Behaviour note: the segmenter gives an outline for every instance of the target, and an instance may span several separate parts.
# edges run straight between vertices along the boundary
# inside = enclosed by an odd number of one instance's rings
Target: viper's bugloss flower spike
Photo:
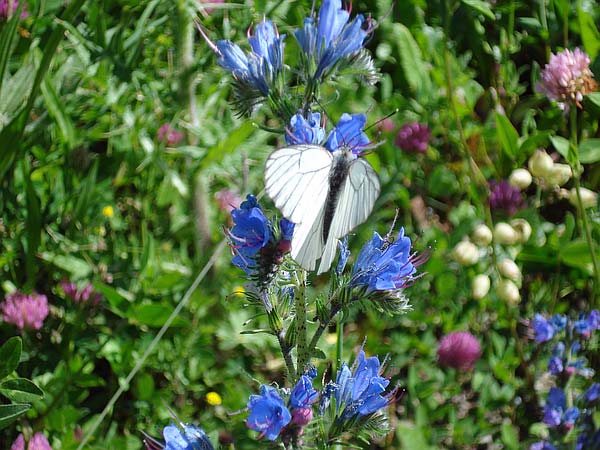
[[[321,114],[317,112],[307,114],[307,119],[300,113],[295,114],[290,120],[290,126],[288,131],[285,136],[286,143],[289,145],[310,144],[320,144],[324,141],[325,135],[325,130],[321,125]]]
[[[246,53],[236,44],[228,40],[219,40],[215,45],[209,42],[218,57],[218,63],[238,80],[250,87],[257,90],[264,96],[268,96],[278,73],[283,69],[283,52],[285,35],[280,36],[271,20],[264,20],[255,27],[255,34],[247,39],[253,51]]]
[[[393,242],[383,238],[375,231],[372,239],[365,244],[359,253],[354,266],[350,285],[354,287],[362,287],[366,289],[366,294],[376,291],[384,291],[392,293],[403,289],[411,285],[415,280],[416,267],[424,263],[425,257],[411,253],[411,240],[403,234],[405,229],[401,228],[397,237]]]
[[[260,388],[260,395],[251,395],[247,405],[250,412],[249,416],[246,422],[248,427],[256,431],[260,432],[259,438],[265,436],[272,441],[278,437],[281,431],[291,420],[291,415],[280,396],[275,388],[263,384]]]
[[[556,54],[551,54],[549,63],[546,64],[541,74],[541,81],[537,84],[536,89],[547,96],[549,100],[556,102],[559,108],[567,112],[573,104],[580,108],[582,107],[581,103],[584,95],[597,90],[597,85],[593,77],[594,76],[589,67],[591,62],[589,56],[578,48],[573,51],[566,49]]]
[[[304,26],[294,33],[297,40],[302,49],[305,56],[311,62],[314,69],[313,79],[319,80],[327,76],[340,60],[351,57],[356,54],[362,49],[367,38],[371,32],[372,28],[369,20],[365,21],[364,15],[359,15],[349,22],[350,13],[343,9],[341,0],[324,0],[318,14],[317,26],[312,18],[305,18]],[[362,28],[366,22],[367,29]]]
[[[20,331],[27,330],[39,330],[43,325],[43,323],[49,313],[48,301],[46,295],[34,293],[26,294],[16,291],[11,294],[6,295],[4,302],[0,305],[3,321],[14,324]]]
[[[163,436],[165,440],[164,450],[214,450],[213,446],[206,434],[201,428],[193,425],[181,424],[181,427],[174,424],[172,424],[165,427],[163,431]]]
[[[394,400],[396,389],[385,393],[390,381],[381,376],[382,366],[377,356],[366,358],[364,351],[360,350],[351,370],[345,362],[338,371],[335,383],[337,387],[334,392],[336,403],[336,415],[343,421],[372,414],[387,406]]]

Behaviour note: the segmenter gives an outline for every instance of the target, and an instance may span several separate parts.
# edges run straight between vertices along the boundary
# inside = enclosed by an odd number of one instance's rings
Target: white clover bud
[[[475,228],[472,234],[472,239],[474,243],[480,246],[488,246],[492,241],[492,233],[490,229],[484,224],[478,224]]]
[[[479,258],[479,250],[474,244],[467,240],[464,240],[457,244],[453,251],[453,257],[456,261],[462,265],[467,266],[473,265],[478,262]]]
[[[536,177],[542,178],[547,176],[550,172],[554,164],[552,158],[543,150],[538,149],[528,160],[528,167],[531,174]]]
[[[520,219],[514,219],[509,223],[513,228],[517,234],[518,238],[518,242],[523,243],[527,242],[531,236],[532,232],[531,226],[527,220],[519,218]]]
[[[551,186],[561,186],[565,184],[572,176],[572,170],[570,166],[566,164],[553,164],[552,168],[548,174],[542,178]]]
[[[511,185],[518,188],[518,189],[523,190],[527,188],[532,182],[532,176],[528,170],[523,168],[518,168],[513,171],[510,175],[508,180]]]
[[[518,235],[516,231],[508,223],[500,222],[495,225],[494,230],[494,238],[498,243],[506,245],[511,245],[515,244],[518,240]]]
[[[498,263],[498,269],[501,275],[504,277],[514,281],[519,281],[521,278],[521,272],[519,268],[513,260],[509,259],[504,259]]]
[[[487,275],[483,274],[479,274],[474,277],[472,284],[472,297],[477,300],[481,299],[486,296],[490,289],[491,284],[490,279]]]
[[[597,193],[586,188],[581,187],[580,192],[582,204],[584,209],[585,209],[597,206],[598,195]],[[578,207],[578,202],[576,189],[572,188],[569,193],[569,199],[570,203],[577,207]]]
[[[515,283],[509,280],[503,279],[498,284],[496,287],[496,293],[500,299],[506,302],[511,305],[517,305],[520,301],[520,295],[519,290]]]

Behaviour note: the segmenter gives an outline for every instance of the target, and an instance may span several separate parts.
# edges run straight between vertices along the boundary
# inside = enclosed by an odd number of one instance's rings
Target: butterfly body
[[[317,145],[294,145],[274,151],[267,160],[265,171],[265,187],[268,194],[286,218],[296,224],[292,240],[291,253],[292,258],[308,271],[315,268],[317,259],[321,258],[318,274],[327,271],[334,259],[338,240],[367,219],[379,194],[380,186],[377,175],[366,161],[353,155],[351,149],[343,146],[333,152]]]

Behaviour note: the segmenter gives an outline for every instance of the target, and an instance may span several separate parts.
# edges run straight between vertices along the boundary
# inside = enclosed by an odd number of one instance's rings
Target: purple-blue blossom
[[[320,144],[324,141],[325,135],[325,130],[321,125],[321,114],[317,112],[313,113],[310,113],[306,119],[301,113],[295,114],[290,120],[290,126],[288,131],[285,136],[286,143],[289,145],[308,144]]]
[[[312,18],[305,18],[304,26],[295,32],[295,36],[305,55],[316,67],[313,79],[319,79],[329,73],[340,59],[354,55],[362,48],[370,30],[363,30],[364,17],[359,15],[349,22],[349,12],[343,9],[341,0],[324,0],[320,9],[316,27]]]
[[[249,194],[246,200],[241,204],[240,208],[232,210],[232,215],[234,226],[229,233],[232,247],[235,251],[235,255],[232,261],[234,265],[243,269],[248,273],[252,272],[255,266],[255,259],[259,251],[268,244],[272,236],[270,223],[259,206],[255,196]]]
[[[544,317],[540,314],[536,313],[533,320],[532,325],[535,339],[537,343],[543,343],[549,341],[554,336],[555,330],[551,323]]]
[[[562,373],[564,368],[562,359],[557,357],[551,357],[548,364],[548,369],[551,374],[553,375],[557,375],[561,373]]]
[[[593,383],[586,391],[584,394],[585,400],[590,403],[596,401],[600,396],[600,383]]]
[[[326,142],[325,147],[332,152],[333,152],[343,147],[351,149],[353,154],[357,157],[361,155],[364,149],[368,147],[370,143],[369,139],[366,134],[362,131],[366,123],[366,115],[362,114],[351,114],[344,113],[340,118],[335,128],[330,133]]]
[[[214,48],[218,56],[218,63],[237,79],[260,91],[264,96],[268,95],[274,79],[283,67],[283,43],[285,36],[280,36],[272,22],[267,19],[256,26],[255,34],[247,38],[253,51],[245,53],[238,45],[226,40],[219,40]]]
[[[555,446],[554,446],[548,442],[544,441],[539,441],[539,442],[532,444],[529,448],[529,450],[557,450]]]
[[[303,375],[293,389],[290,396],[290,404],[292,408],[307,408],[318,400],[318,391],[313,388],[311,378],[307,375]]]
[[[384,394],[390,380],[380,376],[381,366],[379,359],[375,356],[369,358],[365,358],[365,354],[362,349],[358,355],[353,367],[354,371],[349,369],[345,361],[337,374],[336,383],[338,387],[335,393],[337,413],[343,407],[341,418],[346,420],[356,416],[363,416],[374,413],[378,410],[388,405],[393,397],[393,393]]]
[[[552,387],[548,395],[546,403],[544,406],[544,415],[543,422],[550,427],[555,427],[560,425],[563,414],[566,407],[566,397],[564,391],[558,388]]]
[[[265,436],[272,441],[276,439],[281,431],[291,420],[291,415],[275,388],[263,384],[260,388],[260,395],[251,395],[247,405],[250,414],[246,422],[248,427],[260,433],[259,437]]]
[[[214,448],[211,443],[206,434],[201,428],[191,425],[182,424],[181,428],[173,424],[164,427],[163,436],[165,440],[164,450],[213,450]]]
[[[555,331],[561,331],[565,329],[567,324],[567,319],[566,315],[556,314],[550,320],[551,325],[554,327]]]
[[[375,291],[397,291],[411,285],[415,278],[416,267],[423,263],[423,258],[416,257],[411,251],[411,242],[409,238],[404,236],[404,229],[401,228],[397,238],[391,242],[381,237],[378,233],[374,232],[372,239],[365,244],[359,253],[354,266],[350,286],[366,288],[367,293]]]

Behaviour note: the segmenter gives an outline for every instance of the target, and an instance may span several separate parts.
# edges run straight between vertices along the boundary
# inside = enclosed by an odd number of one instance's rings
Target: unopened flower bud
[[[572,170],[570,166],[566,164],[554,164],[551,169],[547,175],[543,177],[546,182],[551,186],[561,186],[568,182],[572,175]]]
[[[515,244],[518,240],[518,234],[508,223],[500,222],[495,225],[494,230],[494,237],[497,242],[501,244],[510,245]]]
[[[473,279],[472,288],[472,297],[477,300],[479,300],[486,296],[489,291],[491,283],[490,279],[487,275],[483,274],[479,274]]]
[[[303,427],[307,425],[311,421],[313,417],[313,413],[312,408],[304,408],[294,409],[292,413],[292,419],[291,424],[295,425],[299,427]]]
[[[586,188],[581,187],[580,190],[581,199],[584,210],[585,209],[593,207],[597,205],[597,199],[598,195],[597,193]],[[578,208],[578,202],[576,189],[572,188],[569,192],[569,202]]]
[[[554,164],[552,158],[543,150],[537,150],[529,159],[528,164],[529,170],[532,175],[536,177],[543,178],[547,176],[550,172]]]
[[[465,266],[469,266],[475,264],[479,259],[479,250],[474,244],[467,240],[464,240],[457,244],[453,251],[453,258],[459,263]]]
[[[528,170],[523,168],[518,168],[511,173],[509,177],[509,182],[512,186],[516,187],[521,190],[526,189],[531,184],[532,180],[532,176]]]
[[[509,280],[503,279],[498,284],[496,287],[496,293],[500,299],[506,302],[511,305],[517,305],[520,301],[520,295],[519,290],[515,283]]]
[[[513,260],[509,259],[504,259],[498,263],[498,269],[501,275],[511,280],[515,281],[519,281],[521,278],[521,272],[519,268]]]
[[[531,226],[527,220],[519,218],[520,219],[514,219],[509,223],[513,228],[517,234],[518,238],[518,242],[523,243],[527,242],[531,236],[532,230]]]
[[[478,224],[475,228],[472,234],[472,239],[474,243],[480,246],[488,246],[492,241],[492,233],[490,229],[484,224]]]

